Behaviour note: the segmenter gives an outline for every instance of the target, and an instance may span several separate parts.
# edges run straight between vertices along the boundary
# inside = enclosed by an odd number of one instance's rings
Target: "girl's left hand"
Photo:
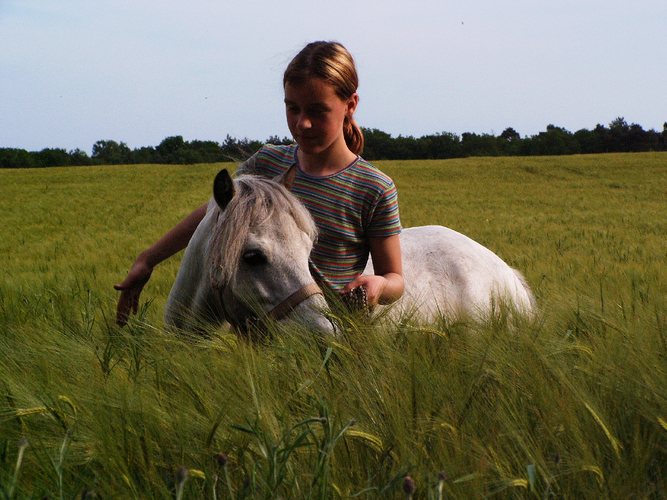
[[[345,286],[343,293],[347,292],[359,286],[363,286],[366,290],[368,305],[373,306],[379,304],[388,281],[384,276],[378,275],[360,275]]]

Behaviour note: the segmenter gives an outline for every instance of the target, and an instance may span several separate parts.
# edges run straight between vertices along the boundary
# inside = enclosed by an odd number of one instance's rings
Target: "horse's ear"
[[[275,178],[274,180],[282,185],[289,190],[291,190],[293,184],[296,176],[297,171],[296,164],[293,164],[287,171],[280,175]]]
[[[215,177],[213,188],[213,195],[216,202],[222,211],[223,211],[234,196],[234,184],[232,179],[226,169],[222,169]]]

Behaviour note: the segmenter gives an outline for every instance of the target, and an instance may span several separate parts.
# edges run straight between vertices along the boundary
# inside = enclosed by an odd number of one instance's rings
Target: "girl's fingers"
[[[124,326],[127,322],[128,317],[127,310],[125,306],[122,302],[119,301],[117,308],[116,323],[120,326]]]
[[[123,326],[127,323],[130,313],[137,314],[139,301],[139,294],[136,290],[124,288],[126,289],[121,289],[121,294],[118,301],[117,308],[116,321],[119,326]]]

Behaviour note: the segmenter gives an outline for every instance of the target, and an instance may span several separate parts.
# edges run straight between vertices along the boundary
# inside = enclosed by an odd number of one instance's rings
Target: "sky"
[[[273,135],[289,136],[284,114],[282,73],[293,56],[310,40],[335,40],[344,44],[355,57],[360,79],[357,119],[360,126],[379,129],[396,136],[470,132],[498,134],[511,126],[523,136],[538,134],[550,123],[573,132],[624,117],[626,122],[661,131],[667,119],[667,0],[403,0],[269,1],[181,0],[0,0],[0,146],[36,151],[49,147],[90,151],[97,140],[124,142],[130,147],[155,146],[168,136],[222,142],[226,136],[263,140]]]

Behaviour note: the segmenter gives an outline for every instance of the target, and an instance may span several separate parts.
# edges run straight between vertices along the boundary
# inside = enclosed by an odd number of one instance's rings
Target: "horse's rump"
[[[420,226],[404,229],[401,235],[401,244],[405,290],[403,297],[391,307],[390,316],[395,317],[408,314],[423,322],[433,321],[439,317],[455,318],[463,315],[479,319],[487,318],[496,306],[504,304],[522,314],[530,314],[534,309],[534,298],[523,276],[508,265],[492,251],[468,237],[449,228],[441,226]],[[364,274],[373,273],[371,261]]]

